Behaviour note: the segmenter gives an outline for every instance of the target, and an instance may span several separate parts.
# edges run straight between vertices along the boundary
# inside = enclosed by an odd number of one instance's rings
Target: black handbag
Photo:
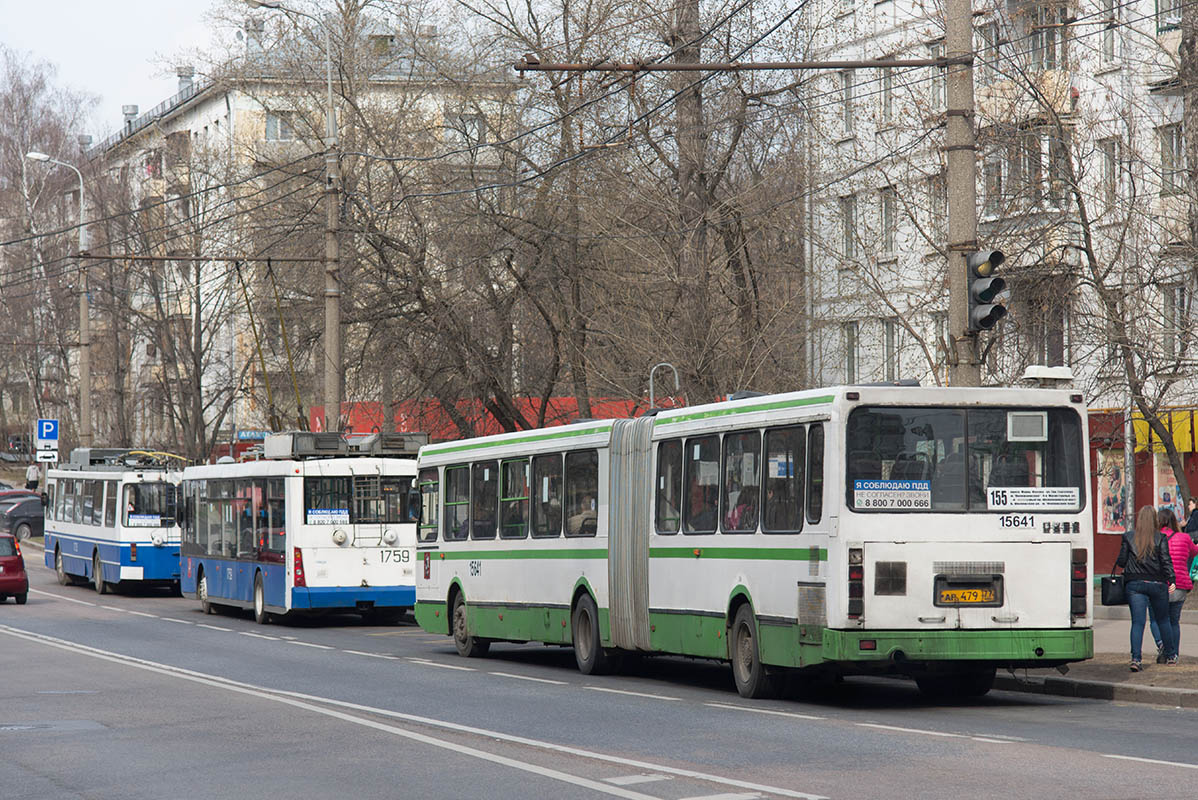
[[[1124,584],[1124,576],[1122,574],[1108,576],[1101,578],[1101,604],[1104,606],[1127,605],[1127,601]]]

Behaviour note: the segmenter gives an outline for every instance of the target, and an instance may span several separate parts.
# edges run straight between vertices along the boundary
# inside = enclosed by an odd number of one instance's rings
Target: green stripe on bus
[[[479,450],[488,448],[545,441],[556,439],[578,437],[594,434],[609,433],[611,429],[611,424],[598,427],[557,431],[495,441],[487,441],[470,444],[456,444],[429,446],[423,448],[424,453],[430,455],[438,455],[471,450]]]
[[[447,551],[442,551],[441,555],[446,560],[517,559],[606,559],[609,551],[605,548],[574,548],[557,550],[535,550],[531,549]]]
[[[733,560],[757,560],[828,561],[828,549],[814,547],[808,548],[765,548],[743,547],[705,547],[697,545],[693,547],[662,547],[650,548],[649,554],[651,558],[691,559],[700,558],[711,558]]]
[[[708,411],[682,415],[663,419],[659,417],[655,420],[654,426],[664,425],[723,416],[749,413],[787,408],[793,408],[831,403],[835,398],[834,394],[793,400],[771,402],[739,407],[717,409]]]

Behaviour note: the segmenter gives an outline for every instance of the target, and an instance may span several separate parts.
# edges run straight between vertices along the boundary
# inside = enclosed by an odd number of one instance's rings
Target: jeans
[[[1138,662],[1142,660],[1142,640],[1148,609],[1150,605],[1159,628],[1166,657],[1177,654],[1177,643],[1174,636],[1174,629],[1170,614],[1167,586],[1163,582],[1132,580],[1125,583],[1125,590],[1131,615],[1131,629],[1130,633],[1131,659]]]

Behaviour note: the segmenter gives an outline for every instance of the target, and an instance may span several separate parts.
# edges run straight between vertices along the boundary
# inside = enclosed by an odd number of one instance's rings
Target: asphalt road
[[[17,798],[400,798],[639,798],[646,800],[825,797],[835,798],[1138,797],[1187,796],[1198,775],[1198,711],[1000,692],[966,704],[930,704],[906,681],[852,679],[776,701],[744,701],[736,694],[726,666],[681,659],[644,659],[617,676],[589,677],[576,672],[570,649],[495,644],[486,660],[461,660],[448,638],[429,635],[410,624],[373,628],[350,615],[259,627],[244,613],[203,616],[195,602],[151,592],[99,596],[85,587],[59,587],[31,547],[27,556],[33,585],[27,606],[0,606],[0,755],[0,797]]]

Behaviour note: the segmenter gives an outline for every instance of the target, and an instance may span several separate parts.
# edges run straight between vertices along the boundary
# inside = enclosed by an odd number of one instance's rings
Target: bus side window
[[[563,472],[561,453],[534,456],[532,463],[532,537],[537,538],[555,538],[561,536],[563,517],[562,492],[562,482]]]
[[[104,526],[111,528],[115,527],[116,523],[117,489],[118,483],[112,479],[106,482],[105,508],[104,515]]]
[[[459,541],[468,538],[470,519],[470,469],[467,464],[445,468],[446,491],[445,496],[445,512],[446,530],[443,537],[448,541]]]
[[[44,513],[48,519],[53,520],[55,517],[55,493],[56,485],[54,481],[48,480],[46,486],[46,491],[47,501]]]
[[[420,505],[420,517],[418,529],[418,540],[422,542],[431,542],[437,539],[439,526],[438,503],[439,488],[438,473],[436,468],[420,470],[418,478]]]
[[[598,485],[598,453],[594,450],[568,452],[565,457],[566,525],[566,536],[595,536],[597,532]]]
[[[667,535],[677,533],[680,525],[682,502],[682,440],[662,441],[658,447],[658,464],[657,471],[655,528],[658,534]]]
[[[755,533],[758,526],[760,491],[760,465],[761,437],[759,431],[728,433],[723,437],[724,471],[722,496],[723,528],[724,533]]]
[[[283,478],[267,478],[267,524],[268,528],[267,549],[270,561],[283,562],[286,551],[286,502],[285,498],[286,482]]]
[[[763,530],[768,533],[796,533],[801,531],[803,522],[803,496],[806,461],[806,442],[805,431],[802,426],[767,430],[765,444],[765,482],[766,494],[763,512]]]
[[[86,482],[82,480],[74,480],[75,499],[73,521],[74,523],[82,523],[85,509]]]
[[[683,528],[685,533],[714,533],[717,527],[718,489],[720,470],[720,445],[718,435],[687,439],[684,462],[685,470],[686,501],[683,513]]]
[[[92,509],[91,524],[95,526],[101,526],[103,522],[104,493],[106,481],[96,480],[93,485],[92,498]]]
[[[507,539],[522,539],[527,537],[529,496],[529,460],[525,458],[502,462],[501,467],[500,498],[500,537]]]
[[[823,423],[812,423],[808,432],[807,509],[807,522],[814,524],[819,522],[822,517],[824,470],[824,432]]]
[[[496,521],[498,490],[498,465],[495,460],[474,463],[473,468],[473,475],[471,515],[471,539],[494,539],[496,535]]]

